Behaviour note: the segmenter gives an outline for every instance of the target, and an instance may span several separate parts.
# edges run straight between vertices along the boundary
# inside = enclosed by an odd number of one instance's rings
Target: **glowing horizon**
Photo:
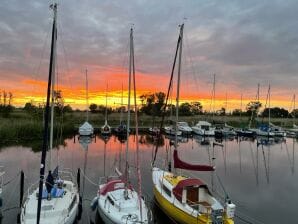
[[[32,102],[36,105],[45,102],[46,82],[26,79],[21,82],[28,85],[32,85],[31,91],[16,91],[10,90],[13,94],[13,106],[22,107],[28,102]],[[86,91],[83,86],[79,87],[68,88],[68,87],[60,84],[59,88],[62,92],[62,96],[64,97],[65,105],[69,105],[74,109],[86,109]],[[227,106],[227,111],[230,112],[235,109],[241,109],[241,103],[240,94],[235,95],[229,94],[226,102],[226,94],[218,93],[216,96],[214,109],[218,110]],[[183,94],[183,87],[181,90],[180,104],[186,102],[193,102],[197,101],[201,103],[204,111],[213,111],[213,105],[211,105],[211,96],[209,93],[193,94],[194,93],[187,94]],[[119,90],[119,82],[117,85],[109,86],[108,88],[107,96],[108,106],[114,108],[121,106],[122,96],[122,82]],[[94,86],[88,91],[89,99],[88,97],[89,104],[105,105],[106,101],[106,89],[98,90]],[[293,110],[292,96],[286,100],[281,96],[275,97],[275,99],[271,99],[271,107],[280,107]],[[144,94],[149,94],[157,92],[162,92],[166,93],[166,89],[162,90],[146,88],[148,89],[137,90],[137,104],[141,106],[141,101],[139,97]],[[255,100],[254,94],[243,95],[242,102],[242,110],[245,110],[248,103]],[[123,105],[127,105],[128,90],[125,90],[126,85],[123,84]],[[266,99],[263,93],[263,99],[261,96],[260,101],[262,104],[262,109],[264,109]],[[175,95],[172,98],[172,104],[175,104]],[[133,95],[131,95],[131,104],[133,104]],[[163,86],[168,86],[165,82]],[[143,77],[141,76],[137,78]]]

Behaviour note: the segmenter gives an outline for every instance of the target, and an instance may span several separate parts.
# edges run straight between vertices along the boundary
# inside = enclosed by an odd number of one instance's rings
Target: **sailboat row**
[[[38,181],[29,188],[27,196],[22,204],[20,220],[22,224],[53,224],[71,224],[75,222],[79,214],[80,197],[78,188],[79,182],[75,184],[71,171],[60,171],[58,164],[53,171],[51,151],[53,147],[54,113],[56,52],[57,30],[57,4],[52,4],[53,16],[52,35],[48,82],[46,99],[46,107],[44,119],[43,142],[39,177]],[[93,206],[97,207],[97,212],[105,223],[125,224],[151,223],[150,209],[142,196],[141,175],[139,157],[139,141],[135,141],[136,157],[136,166],[137,186],[136,190],[130,181],[129,150],[130,145],[129,136],[131,110],[134,109],[136,137],[138,140],[138,119],[136,93],[136,83],[133,28],[130,28],[130,38],[128,86],[127,124],[120,120],[119,132],[126,136],[125,168],[122,172],[118,171],[116,176],[102,177]],[[208,187],[201,179],[178,175],[176,171],[166,170],[157,167],[152,161],[152,178],[155,198],[164,212],[169,216],[181,223],[216,223],[233,224],[235,206],[229,199],[223,205],[213,196]],[[173,156],[175,169],[181,169],[197,171],[207,171],[214,172],[214,167],[210,165],[197,165],[186,163],[179,158],[177,137],[181,131],[190,134],[191,130],[185,122],[179,122],[179,113],[178,109],[179,101],[182,53],[183,32],[184,24],[181,24],[180,29],[173,69],[174,72],[178,51],[178,74],[176,104],[176,116],[172,128],[175,134],[175,140]],[[86,121],[79,127],[80,142],[86,149],[90,139],[94,132],[94,127],[89,123],[88,106],[88,74],[87,69],[85,73],[86,83]],[[101,127],[102,134],[110,135],[111,129],[107,122],[107,108],[105,114],[105,124]],[[49,148],[49,161],[46,167],[46,157]],[[134,99],[133,109],[130,102],[132,93]],[[106,109],[107,107],[107,92],[106,94]],[[48,174],[44,175],[47,169]]]

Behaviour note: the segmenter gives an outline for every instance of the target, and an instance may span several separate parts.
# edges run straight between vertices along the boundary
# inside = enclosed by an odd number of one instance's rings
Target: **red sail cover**
[[[200,165],[190,164],[183,161],[178,157],[178,153],[176,149],[174,151],[174,168],[186,169],[187,170],[204,171],[213,171],[216,169],[212,166],[206,165]]]

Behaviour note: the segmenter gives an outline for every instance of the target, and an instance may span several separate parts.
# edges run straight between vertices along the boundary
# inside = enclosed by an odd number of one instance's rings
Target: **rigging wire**
[[[160,141],[162,137],[161,136],[161,132],[163,125],[165,117],[167,104],[168,104],[168,101],[173,80],[174,73],[175,69],[176,59],[177,59],[178,51],[181,41],[181,36],[179,35],[177,43],[176,48],[173,65],[172,64],[172,69],[171,73],[170,80],[168,88],[166,97],[166,101],[162,112],[162,118],[159,130],[160,130],[157,136],[157,141]],[[158,144],[156,144],[156,146],[154,156],[152,163],[152,167],[154,165],[156,158],[158,150]]]

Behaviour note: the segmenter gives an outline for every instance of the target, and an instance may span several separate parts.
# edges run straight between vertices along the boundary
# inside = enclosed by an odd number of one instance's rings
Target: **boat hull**
[[[192,130],[195,134],[203,136],[214,136],[215,134],[214,130],[209,130],[209,131],[201,129],[196,127],[192,127]]]
[[[108,224],[116,224],[116,222],[110,219],[101,208],[102,207],[98,206],[97,212],[101,219],[102,219],[103,223]]]
[[[209,215],[209,217],[205,214],[200,214],[196,216],[185,211],[176,206],[174,203],[177,203],[177,199],[175,198],[172,204],[172,202],[171,202],[162,195],[155,181],[157,177],[154,173],[152,177],[153,178],[154,188],[154,195],[155,199],[159,205],[159,206],[163,211],[163,212],[176,221],[182,224],[210,224],[213,222],[212,221]],[[234,224],[234,221],[231,219],[225,219],[222,224]],[[152,173],[156,172],[160,172],[158,170],[154,168]]]
[[[40,223],[45,224],[73,224],[76,220],[79,213],[79,202],[80,198],[76,187],[69,181],[64,181],[68,186],[73,185],[72,191],[68,188],[65,189],[66,194],[59,198],[53,198],[50,200],[42,199],[42,206],[40,219]],[[38,188],[30,194],[23,205],[21,209],[21,224],[36,224],[37,199],[36,195],[39,189]],[[46,207],[50,208],[52,209],[46,209]]]
[[[164,212],[166,214],[172,218],[180,223],[185,224],[190,224],[194,223],[204,224],[204,222],[197,222],[197,218],[194,217],[187,214],[181,210],[171,204],[170,202],[165,199],[164,198],[157,189],[155,185],[154,188],[154,196],[157,202],[160,206],[159,206]]]

